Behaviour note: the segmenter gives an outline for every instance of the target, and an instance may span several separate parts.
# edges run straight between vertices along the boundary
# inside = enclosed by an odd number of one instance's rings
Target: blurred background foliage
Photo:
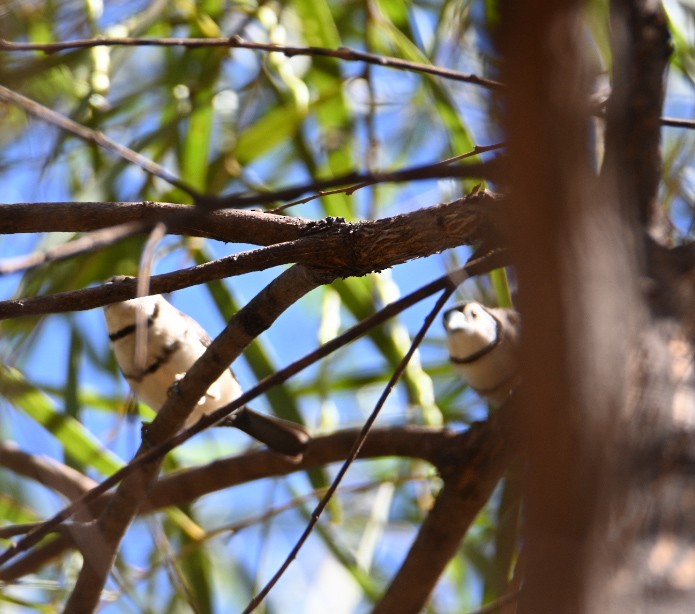
[[[355,170],[384,170],[443,160],[504,139],[498,123],[499,106],[488,89],[462,82],[355,62],[236,49],[135,46],[76,49],[52,54],[3,52],[0,83],[156,161],[198,192],[213,195],[275,189]],[[348,47],[496,79],[499,64],[492,35],[499,8],[493,0],[295,0],[286,2],[157,0],[10,0],[0,5],[0,37],[10,41],[46,42],[95,37],[230,37],[292,46]],[[240,610],[286,555],[316,502],[315,489],[326,486],[335,468],[257,483],[208,496],[186,508],[138,521],[126,538],[109,590],[107,612],[219,612]],[[48,454],[99,480],[130,459],[139,442],[139,422],[124,418],[127,390],[109,352],[102,314],[98,311],[2,321],[1,435],[30,452]],[[386,459],[356,464],[313,538],[264,607],[271,612],[366,612],[398,567],[440,484],[430,467],[408,459]],[[156,201],[192,203],[189,193],[152,176],[115,155],[5,103],[1,103],[0,166],[4,202],[71,201]],[[361,424],[433,302],[428,300],[268,394],[259,408],[304,423],[316,434]],[[246,351],[235,367],[246,388],[399,297],[463,262],[471,252],[463,248],[363,278],[345,279],[316,291],[294,306]],[[430,612],[463,612],[506,593],[518,554],[519,491],[513,476],[504,481],[476,523],[432,598]],[[380,425],[422,424],[462,428],[488,411],[452,372],[437,324],[378,420]],[[349,194],[337,192],[285,210],[284,214],[314,219],[332,215],[354,220],[379,218],[449,201],[472,189],[471,182],[444,180],[368,186]],[[85,288],[117,274],[135,274],[145,239],[138,236],[92,253],[0,278],[3,299]],[[693,135],[684,129],[665,129],[663,207],[672,222],[674,243],[693,237]],[[172,300],[214,332],[278,273],[267,271],[179,292]],[[694,5],[685,1],[668,3],[675,39],[666,115],[692,117]],[[3,611],[53,610],[63,603],[77,568],[74,556],[47,566],[33,578],[0,594]],[[42,520],[63,506],[57,496],[5,469],[0,472],[0,516],[4,524]],[[174,236],[160,243],[155,262],[156,273],[172,271],[250,247]],[[240,433],[203,433],[170,456],[167,469],[204,462],[252,446]],[[595,0],[587,4],[587,41],[595,50],[599,94],[610,64],[606,2]],[[74,232],[42,235],[10,235],[0,238],[0,257],[16,256],[75,240]],[[490,303],[509,302],[505,275],[466,282],[460,294]],[[600,125],[597,121],[597,162],[600,158]]]

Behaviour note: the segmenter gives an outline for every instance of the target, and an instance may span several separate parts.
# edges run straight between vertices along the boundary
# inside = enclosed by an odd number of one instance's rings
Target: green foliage
[[[393,169],[457,156],[500,139],[487,90],[429,75],[317,56],[288,56],[242,49],[124,46],[79,49],[53,53],[3,53],[2,84],[159,163],[196,191],[211,195],[270,190],[359,170]],[[148,38],[240,36],[251,41],[337,49],[343,46],[496,79],[496,59],[486,21],[496,22],[497,2],[295,0],[290,2],[126,1],[103,4],[71,2],[10,2],[4,9],[0,38],[13,41],[48,42],[95,36]],[[229,602],[241,608],[284,559],[334,472],[331,467],[291,477],[286,484],[229,490],[135,525],[135,536],[127,537],[112,590],[116,603],[110,611],[228,611]],[[31,447],[31,427],[50,439],[50,454],[98,479],[115,472],[134,451],[133,435],[120,433],[125,386],[111,359],[101,315],[76,314],[2,321],[0,396],[9,408],[2,435]],[[412,460],[385,459],[359,464],[329,509],[328,518],[279,589],[284,599],[307,600],[309,593],[334,605],[333,594],[349,588],[356,609],[374,602],[397,569],[438,488],[439,479]],[[56,129],[10,105],[3,105],[0,171],[13,201],[166,201],[190,204],[192,195],[73,135]],[[360,425],[422,322],[425,311],[399,317],[264,397],[270,412],[318,431]],[[241,371],[248,385],[258,381],[404,294],[443,274],[451,261],[435,255],[425,265],[410,262],[387,274],[340,280],[308,297],[245,351]],[[518,555],[518,486],[514,475],[504,482],[481,514],[433,598],[431,612],[460,611],[503,595]],[[383,424],[465,425],[486,413],[449,366],[440,327],[436,325],[384,411]],[[58,263],[51,263],[2,280],[3,298],[52,294],[89,287],[117,274],[136,274],[145,239],[137,237]],[[473,186],[453,181],[371,187],[326,196],[284,212],[303,218],[339,216],[352,220],[381,217],[436,204]],[[226,321],[273,277],[266,273],[211,283],[187,304],[199,306],[209,328]],[[676,241],[692,234],[692,189],[680,172],[694,148],[691,137],[667,140],[665,206],[679,211]],[[0,473],[0,518],[6,524],[44,519],[55,510],[24,480]],[[179,269],[226,255],[238,247],[211,242],[167,238],[158,248],[156,272]],[[44,587],[1,596],[4,604],[46,609],[74,572],[70,558],[40,572]],[[200,455],[233,454],[249,442],[241,436],[206,433],[170,460],[170,470]],[[694,16],[691,2],[673,8],[674,57],[679,87],[693,82],[693,46],[676,15]],[[587,13],[600,64],[609,67],[605,2],[591,2]],[[507,274],[501,270],[466,293],[495,295],[500,304],[512,304]],[[79,232],[36,237],[31,250],[70,243]],[[10,236],[0,243],[3,257],[28,252],[27,245]],[[258,513],[293,501],[279,519],[258,519]],[[145,522],[151,522],[172,550],[163,553]],[[252,517],[252,526],[215,533],[216,527],[242,523]],[[271,598],[267,611],[299,611]],[[365,481],[370,486],[352,494],[349,489]],[[320,575],[322,567],[333,571],[337,580]],[[378,536],[370,550],[363,536]],[[312,587],[317,577],[326,587]]]

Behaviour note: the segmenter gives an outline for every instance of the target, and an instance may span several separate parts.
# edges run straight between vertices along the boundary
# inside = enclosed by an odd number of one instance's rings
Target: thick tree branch
[[[0,465],[13,472],[34,480],[55,492],[71,500],[78,498],[95,486],[96,482],[78,471],[51,458],[28,454],[19,449],[17,445],[12,442],[0,442]]]
[[[619,613],[648,608],[652,611],[690,611],[695,582],[672,573],[680,552],[689,550],[694,523],[680,515],[692,489],[679,471],[667,470],[656,460],[653,443],[666,441],[682,428],[692,429],[692,344],[678,331],[665,305],[650,313],[645,291],[660,285],[662,279],[647,280],[646,235],[653,225],[659,174],[659,119],[668,36],[659,1],[617,0],[613,6],[614,90],[609,111],[605,161],[600,183],[587,171],[585,101],[588,89],[585,49],[578,39],[580,3],[568,0],[543,7],[532,1],[514,3],[508,12],[506,33],[510,146],[510,184],[518,204],[512,210],[520,287],[519,304],[524,316],[522,430],[529,463],[526,482],[525,577],[519,612],[553,611]],[[647,459],[659,479],[659,489],[640,470]],[[531,137],[537,143],[536,155],[530,155],[525,145]]]
[[[622,612],[647,607],[652,611],[687,612],[692,609],[695,587],[692,560],[692,536],[695,529],[692,512],[693,476],[690,463],[693,434],[693,396],[695,377],[692,366],[695,337],[692,315],[694,306],[692,282],[682,259],[688,249],[666,252],[658,195],[661,171],[660,136],[656,123],[663,101],[670,38],[662,3],[643,0],[615,0],[612,4],[616,91],[614,107],[609,106],[606,161],[602,177],[615,188],[625,221],[624,235],[634,234],[641,239],[647,232],[652,236],[644,242],[633,239],[641,277],[635,284],[650,279],[643,303],[648,303],[648,312],[638,324],[639,344],[632,348],[632,367],[631,389],[625,399],[619,438],[615,437],[614,473],[603,494],[610,507],[610,519],[603,533],[611,538],[604,545],[613,572],[602,588],[602,612]],[[642,307],[630,296],[621,305],[622,318]]]
[[[431,593],[450,560],[455,556],[461,543],[469,528],[489,498],[511,460],[518,453],[518,437],[513,433],[512,422],[516,409],[513,400],[483,423],[473,425],[467,432],[466,448],[448,459],[445,465],[438,465],[444,480],[444,486],[427,516],[404,562],[383,598],[373,610],[373,614],[417,614],[423,611]]]
[[[269,245],[299,238],[308,221],[302,219],[254,211],[224,210],[205,212],[191,206],[167,203],[145,201],[141,202],[59,202],[0,204],[0,232],[4,234],[47,232],[89,232],[127,223],[141,222],[152,225],[158,222],[165,222],[171,234],[205,237],[227,242],[244,242],[259,245]]]
[[[610,181],[620,181],[619,190],[628,210],[637,204],[641,222],[653,225],[658,223],[658,188],[661,181],[661,114],[664,100],[666,71],[671,50],[666,16],[661,3],[648,0],[611,0],[612,47],[614,68],[612,93],[607,105],[604,173]]]
[[[485,242],[493,245],[497,244],[496,229],[500,224],[504,203],[488,192],[481,192],[453,202],[375,221],[348,223],[341,220],[301,221],[281,216],[243,211],[228,211],[209,214],[215,217],[224,212],[218,223],[233,228],[237,241],[263,243],[271,238],[282,244],[233,256],[173,273],[151,277],[151,293],[169,292],[193,285],[293,262],[320,269],[333,271],[336,276],[363,275],[373,271],[379,271],[414,258],[425,257],[455,246]],[[135,284],[132,280],[98,287],[46,296],[0,301],[0,319],[14,317],[90,309],[135,297]],[[75,229],[68,224],[59,226],[60,230]],[[163,211],[169,210],[174,205],[165,205]],[[97,215],[98,206],[89,211]],[[178,232],[175,222],[172,232]],[[246,230],[246,238],[239,236]],[[3,213],[0,205],[0,221]]]
[[[173,437],[183,426],[197,402],[209,387],[255,337],[266,329],[285,310],[305,294],[328,280],[325,275],[320,276],[298,264],[282,274],[233,317],[228,326],[211,344],[203,355],[178,383],[148,429],[147,439],[141,446],[136,456]],[[69,613],[90,612],[96,608],[122,538],[139,509],[151,482],[159,471],[162,458],[144,464],[121,482],[112,500],[94,525],[94,534],[99,536],[100,544],[95,557],[91,560],[86,553],[78,579],[64,610]]]
[[[187,505],[208,494],[260,479],[290,475],[295,472],[306,471],[342,461],[346,458],[359,434],[361,429],[345,429],[329,435],[313,438],[301,459],[295,461],[268,450],[258,450],[218,460],[203,466],[178,471],[160,478],[149,489],[138,514],[149,514],[169,507]],[[469,431],[459,433],[428,427],[404,426],[372,429],[357,458],[363,460],[390,456],[421,459],[442,470],[460,459],[469,458],[479,446],[479,437],[470,436]],[[68,536],[60,535],[49,543],[38,548],[0,571],[0,581],[10,583],[39,569],[49,561],[73,546]],[[113,498],[113,494],[105,494],[88,505],[89,517],[98,517]]]
[[[601,489],[611,478],[617,451],[615,421],[623,409],[626,382],[633,365],[630,358],[640,302],[634,286],[633,235],[623,226],[614,193],[598,189],[587,141],[591,69],[582,32],[582,1],[568,0],[549,3],[528,0],[507,3],[503,36],[507,88],[510,187],[516,203],[510,210],[511,236],[518,256],[519,306],[524,322],[521,363],[524,386],[520,391],[521,431],[529,466],[525,476],[526,520],[524,530],[525,577],[519,612],[607,612],[599,596],[600,584],[610,573],[599,528],[607,516]],[[532,152],[526,144],[536,143]]]
[[[245,614],[253,612],[276,584],[296,557],[318,522],[323,512],[332,498],[350,467],[357,457],[370,431],[386,401],[414,355],[435,318],[440,312],[443,306],[454,291],[454,287],[446,287],[414,337],[409,348],[393,372],[369,416],[367,418],[347,457],[329,487],[312,512],[309,522],[279,569],[250,602],[244,610]]]
[[[221,419],[224,413],[251,401],[274,386],[283,383],[295,374],[353,340],[365,334],[374,327],[384,322],[419,301],[452,284],[457,285],[469,276],[481,274],[508,264],[508,255],[503,252],[492,252],[466,264],[464,268],[436,280],[387,306],[305,357],[267,377],[252,389],[240,397],[229,410],[223,408],[214,415],[202,419],[196,424],[164,443],[139,456],[127,466],[102,482],[79,500],[61,511],[23,539],[0,555],[0,564],[5,564],[20,553],[26,551],[59,526],[62,522],[93,501],[140,467],[140,465],[158,459],[178,445]]]

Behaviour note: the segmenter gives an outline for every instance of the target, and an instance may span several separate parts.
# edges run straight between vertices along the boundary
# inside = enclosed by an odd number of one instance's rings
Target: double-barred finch
[[[478,394],[499,405],[505,401],[519,381],[517,355],[521,321],[518,312],[512,309],[488,308],[477,302],[466,302],[455,306],[444,313],[443,317],[447,338],[447,343],[451,360],[470,385]]]
[[[105,312],[109,336],[118,365],[134,393],[154,410],[158,412],[167,399],[171,386],[183,377],[211,343],[210,337],[197,321],[177,309],[159,294],[112,304],[105,307]],[[301,454],[308,444],[309,435],[300,425],[258,413],[244,406],[219,424],[236,427],[278,452],[291,456]],[[231,369],[227,369],[209,388],[187,420],[186,426],[190,426],[202,416],[228,404],[241,395],[242,389]],[[136,339],[145,334],[142,353],[136,349]],[[140,359],[136,365],[136,353],[144,355]],[[142,333],[136,332],[140,321]]]

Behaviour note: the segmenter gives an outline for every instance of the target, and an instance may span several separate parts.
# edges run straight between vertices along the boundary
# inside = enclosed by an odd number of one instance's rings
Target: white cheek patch
[[[462,312],[458,311],[455,311],[448,315],[446,322],[446,328],[450,331],[455,331],[470,328],[469,322]]]
[[[223,391],[221,387],[218,382],[214,382],[208,389],[205,396],[215,401],[221,399]]]

